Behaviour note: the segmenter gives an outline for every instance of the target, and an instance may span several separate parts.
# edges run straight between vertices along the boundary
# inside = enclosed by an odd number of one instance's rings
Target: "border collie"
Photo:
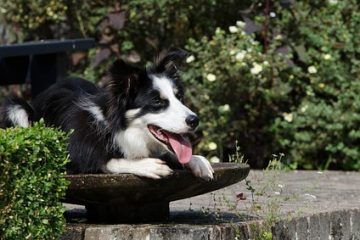
[[[180,81],[176,65],[186,56],[185,51],[178,49],[172,49],[162,56],[150,67],[146,69],[140,69],[121,60],[116,60],[110,70],[111,80],[108,88],[99,88],[90,82],[79,78],[71,78],[58,82],[35,98],[31,106],[21,99],[13,98],[8,99],[1,108],[0,127],[6,127],[15,126],[28,127],[31,121],[37,121],[42,118],[47,126],[59,127],[65,131],[73,131],[70,136],[68,149],[71,160],[68,167],[68,173],[130,173],[140,176],[156,179],[162,178],[172,174],[174,168],[185,166],[190,169],[195,176],[208,180],[213,179],[213,169],[209,163],[204,157],[192,154],[192,147],[185,135],[195,130],[198,125],[199,120],[196,114],[183,104],[183,88]]]

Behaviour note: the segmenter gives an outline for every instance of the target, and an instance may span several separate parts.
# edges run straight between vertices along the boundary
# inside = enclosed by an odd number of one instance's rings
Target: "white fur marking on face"
[[[135,127],[130,126],[123,131],[119,131],[116,135],[115,133],[114,141],[118,148],[119,147],[120,147],[123,153],[125,158],[130,158],[135,159],[140,158],[147,157],[151,154],[150,153],[147,146],[147,141],[148,137],[147,137],[145,132],[143,132],[148,130]]]
[[[124,157],[130,159],[135,159],[146,158],[152,156],[158,156],[163,153],[169,151],[166,145],[157,140],[148,130],[148,125],[155,125],[165,130],[175,133],[185,133],[189,131],[189,127],[187,125],[185,120],[187,116],[194,114],[194,113],[180,102],[176,97],[174,91],[175,91],[175,87],[169,78],[163,76],[151,75],[149,76],[153,83],[153,88],[157,89],[160,93],[161,97],[169,101],[169,105],[164,111],[149,113],[136,117],[136,115],[142,110],[138,109],[133,109],[126,111],[125,115],[126,117],[128,126],[123,130],[121,130],[114,135],[113,142],[113,147],[120,150],[124,153]]]
[[[142,110],[140,109],[129,109],[131,110],[127,110],[125,114],[126,118],[131,120],[132,119]]]
[[[164,76],[156,76],[152,75],[153,82],[154,86],[154,88],[159,90],[161,98],[168,99],[176,98],[175,96],[173,82],[172,84],[171,80]]]
[[[12,121],[14,125],[26,128],[27,127],[29,127],[29,121],[27,112],[20,106],[16,105],[17,106],[11,107],[8,111],[8,116],[11,121]]]
[[[114,138],[114,142],[115,148],[120,148],[123,153],[125,158],[138,159],[161,154],[165,151],[167,151],[167,147],[154,138],[148,129],[147,124],[142,117],[140,117],[130,121],[128,127],[124,130],[122,130],[115,134]]]
[[[146,114],[143,118],[147,124],[153,124],[162,128],[168,131],[176,133],[184,133],[189,131],[189,128],[185,120],[189,115],[195,115],[191,110],[184,105],[180,100],[176,98],[174,90],[175,87],[170,79],[165,76],[149,75],[153,82],[153,87],[159,91],[161,97],[169,101],[169,106],[163,111],[156,113],[152,113]]]

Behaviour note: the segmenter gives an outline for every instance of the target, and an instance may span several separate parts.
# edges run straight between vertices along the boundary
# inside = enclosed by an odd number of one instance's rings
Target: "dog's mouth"
[[[153,125],[148,125],[148,128],[151,134],[159,141],[167,146],[169,150],[171,150],[177,156],[178,160],[181,164],[185,164],[189,162],[191,158],[192,154],[192,148],[191,144],[182,134],[178,134],[167,131],[157,126]]]

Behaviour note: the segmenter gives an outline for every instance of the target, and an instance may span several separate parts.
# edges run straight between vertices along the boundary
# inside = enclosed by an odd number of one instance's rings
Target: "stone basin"
[[[159,221],[166,220],[169,216],[169,202],[177,200],[187,198],[213,191],[236,183],[246,178],[250,170],[249,166],[245,164],[227,163],[217,163],[212,165],[215,171],[213,181],[208,181],[195,177],[187,170],[177,170],[170,176],[164,179],[156,180],[136,176],[132,174],[97,174],[69,175],[65,177],[70,181],[64,202],[69,203],[84,205],[86,206],[88,219],[90,222],[105,223],[125,223],[140,222]]]

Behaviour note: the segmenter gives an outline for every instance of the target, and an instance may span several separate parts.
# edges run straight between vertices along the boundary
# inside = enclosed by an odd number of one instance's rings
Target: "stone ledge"
[[[273,239],[281,240],[300,239],[314,239],[355,240],[360,240],[360,210],[357,208],[353,209],[332,211],[332,212],[317,213],[310,216],[295,218],[289,221],[283,221],[276,222],[272,229]]]
[[[262,220],[238,223],[226,223],[209,225],[171,224],[151,224],[128,225],[124,224],[118,225],[94,225],[72,224],[67,227],[67,232],[62,239],[67,240],[73,239],[94,240],[137,240],[141,239],[152,240],[203,240],[254,239],[258,236],[262,224]],[[360,209],[351,209],[349,210],[337,211],[322,213],[318,213],[305,217],[300,217],[289,220],[283,220],[276,222],[272,229],[272,235],[274,240],[310,239],[359,240],[360,238]]]
[[[95,225],[87,224],[69,223],[62,239],[97,239],[101,240],[120,239],[200,239],[254,239],[263,225],[267,216],[266,211],[270,202],[276,200],[279,207],[278,213],[281,220],[274,222],[271,230],[273,238],[277,240],[298,239],[329,239],[360,240],[360,183],[360,174],[353,172],[332,172],[298,171],[282,173],[277,175],[270,192],[256,198],[256,202],[264,211],[255,213],[250,210],[252,199],[243,182],[215,192],[180,201],[176,201],[171,204],[172,217],[168,222],[148,224]],[[274,181],[274,176],[268,176],[261,171],[251,171],[249,178],[255,189],[261,189],[264,183]],[[248,199],[239,201],[235,196],[241,191]],[[218,199],[227,198],[227,205]],[[222,216],[216,216],[219,210]]]

